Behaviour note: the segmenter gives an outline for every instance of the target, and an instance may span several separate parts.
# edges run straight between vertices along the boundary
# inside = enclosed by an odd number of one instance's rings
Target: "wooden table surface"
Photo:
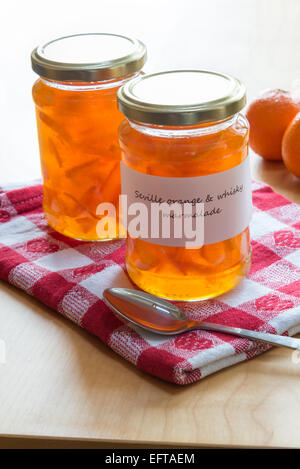
[[[0,282],[0,349],[5,341],[6,359],[0,366],[0,447],[130,447],[187,446],[300,447],[300,363],[295,363],[289,350],[281,348],[273,349],[252,360],[228,368],[186,387],[169,384],[141,372],[121,358],[98,340],[14,287]],[[97,22],[86,13],[69,15],[64,2],[53,1],[60,4],[62,16],[51,33],[49,25],[54,18],[50,15],[47,25],[41,14],[39,26],[32,27],[32,36],[19,43],[20,36],[9,46],[16,55],[17,66],[25,72],[23,86],[5,104],[7,113],[1,113],[1,128],[7,141],[1,144],[0,161],[0,181],[23,180],[38,177],[39,171],[35,127],[30,92],[33,76],[29,70],[28,55],[42,35],[43,28],[54,36],[63,35],[64,26],[68,32],[101,30],[124,31],[122,14],[127,18],[127,33],[140,37],[149,45],[149,60],[146,70],[180,68],[208,68],[228,72],[240,77],[247,84],[250,100],[261,88],[289,86],[300,74],[300,56],[298,52],[300,5],[297,0],[272,0],[234,0],[186,1],[183,6],[180,0],[153,2],[128,0],[126,10],[121,0],[112,2],[104,8],[108,21]],[[281,163],[266,162],[251,153],[253,177],[266,182],[289,199],[300,203],[300,181],[290,175]],[[31,0],[23,8],[28,22],[39,3]],[[7,91],[12,91],[11,82],[17,86],[19,75],[12,74],[3,81]],[[7,6],[4,12],[5,24],[8,31],[13,18],[12,7]],[[123,11],[112,24],[111,16],[119,7]],[[144,19],[146,10],[149,20],[146,25]],[[96,10],[98,1],[90,3]]]

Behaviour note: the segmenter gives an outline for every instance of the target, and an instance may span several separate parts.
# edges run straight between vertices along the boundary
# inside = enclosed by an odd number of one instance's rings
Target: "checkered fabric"
[[[268,349],[268,345],[258,343],[224,334],[205,331],[193,331],[171,337],[158,336],[135,327],[130,327],[122,322],[107,308],[102,299],[103,290],[112,286],[133,287],[126,273],[124,262],[125,245],[124,240],[104,243],[81,242],[65,237],[49,228],[42,214],[42,185],[34,185],[20,188],[0,188],[0,278],[22,289],[56,311],[98,337],[121,356],[143,371],[168,381],[183,385],[194,382],[218,370],[251,358]],[[253,198],[254,210],[251,226],[253,261],[249,275],[237,288],[213,300],[194,303],[179,304],[191,318],[268,332],[291,335],[300,331],[300,206],[290,202],[262,183],[253,182]]]

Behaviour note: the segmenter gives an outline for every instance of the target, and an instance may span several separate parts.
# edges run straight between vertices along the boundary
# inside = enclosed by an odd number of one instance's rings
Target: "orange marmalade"
[[[35,103],[44,193],[43,209],[46,218],[51,227],[64,235],[81,240],[104,240],[119,237],[118,207],[120,190],[120,165],[121,153],[117,136],[117,130],[123,116],[117,108],[117,92],[119,87],[138,74],[144,63],[146,54],[145,47],[140,41],[118,35],[98,33],[77,35],[60,38],[50,42],[32,52],[32,67],[40,76],[33,87],[33,98]],[[99,222],[104,214],[97,210],[100,203],[112,204],[116,214],[115,221],[115,230],[108,236],[106,231],[98,230]]]
[[[182,240],[145,237],[132,234],[128,224],[126,264],[129,275],[136,285],[148,292],[164,298],[178,300],[199,300],[217,296],[235,287],[246,274],[250,265],[249,221],[251,216],[251,184],[248,163],[248,122],[238,111],[245,105],[245,93],[243,85],[237,80],[225,75],[199,71],[177,71],[147,75],[133,80],[120,89],[118,96],[119,108],[127,118],[120,126],[119,133],[124,171],[124,181],[122,176],[122,192],[131,201],[151,200],[151,204],[164,201],[200,202],[204,223],[204,242],[189,249]],[[157,224],[159,219],[153,218],[150,223]]]

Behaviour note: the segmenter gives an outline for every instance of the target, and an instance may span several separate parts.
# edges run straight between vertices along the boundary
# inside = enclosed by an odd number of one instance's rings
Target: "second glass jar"
[[[251,183],[249,170],[248,147],[249,126],[244,116],[239,113],[245,103],[245,89],[239,81],[226,75],[202,71],[176,71],[143,76],[130,82],[119,90],[118,97],[119,108],[127,118],[120,126],[119,133],[123,164],[122,193],[129,196],[129,200],[159,202],[163,200],[185,202],[183,194],[190,200],[204,202],[204,242],[198,247],[188,248],[177,240],[169,242],[145,238],[128,233],[126,263],[128,272],[133,281],[143,290],[168,299],[181,300],[196,300],[214,297],[234,288],[248,271],[251,260],[249,225],[251,214]]]

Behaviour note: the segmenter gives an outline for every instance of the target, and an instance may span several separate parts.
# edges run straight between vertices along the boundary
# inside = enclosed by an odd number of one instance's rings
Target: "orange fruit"
[[[251,148],[258,154],[264,158],[271,160],[282,160],[281,145],[283,136],[286,129],[289,124],[295,116],[300,110],[299,102],[294,99],[290,92],[278,89],[266,91],[250,104],[246,112],[246,116],[250,124],[250,132],[249,143]]]
[[[292,172],[296,177],[300,178],[300,111],[289,125],[286,130],[283,137],[282,144],[282,155],[283,161],[288,170]]]

